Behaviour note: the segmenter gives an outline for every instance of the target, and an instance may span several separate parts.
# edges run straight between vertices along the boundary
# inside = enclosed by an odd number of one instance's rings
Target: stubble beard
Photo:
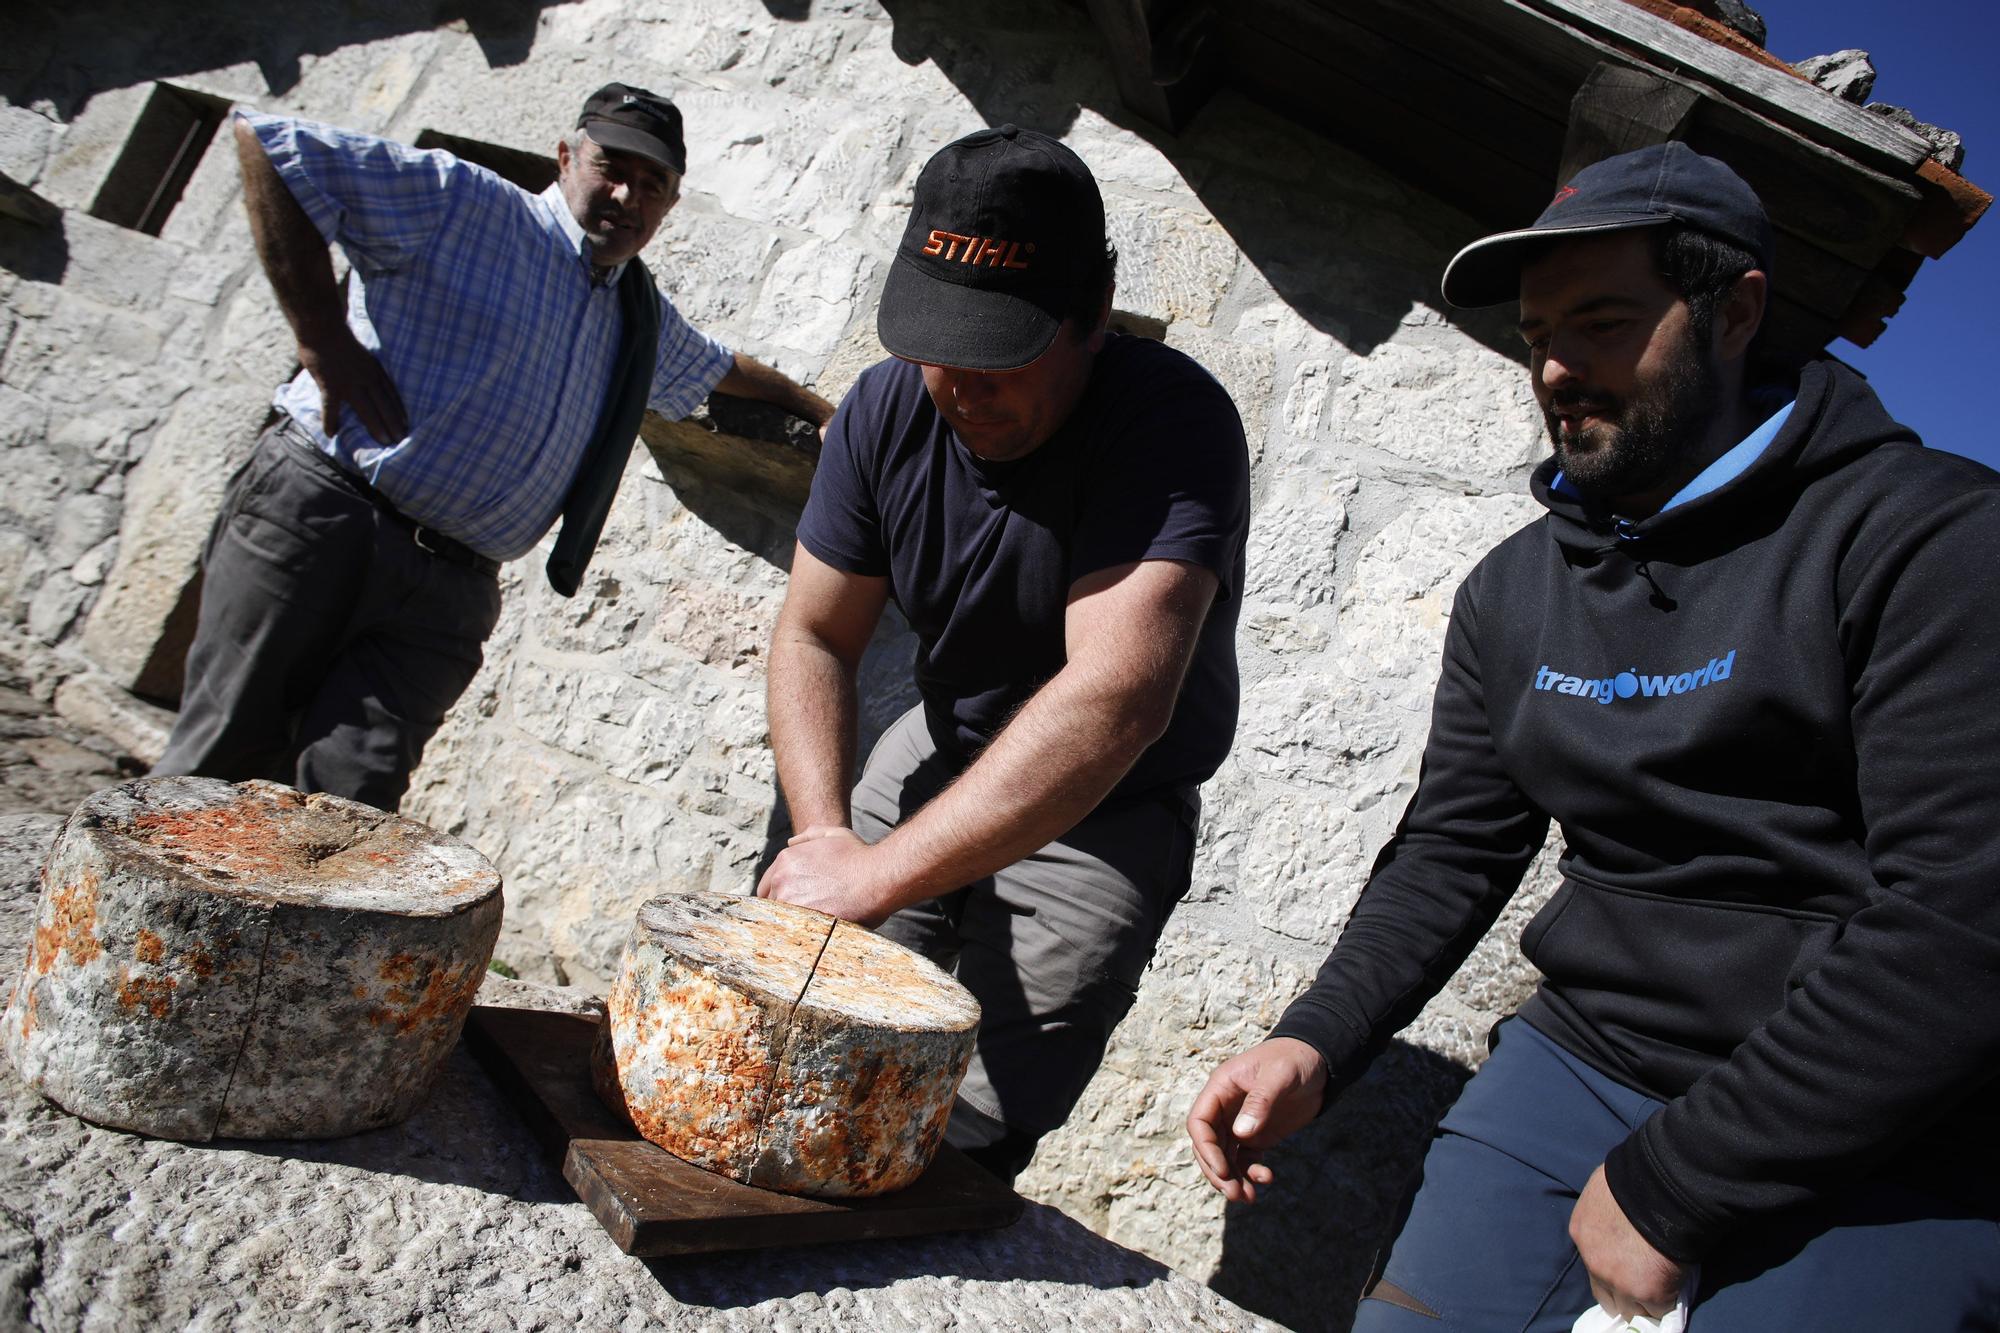
[[[1564,479],[1584,495],[1599,501],[1646,494],[1662,485],[1700,441],[1720,407],[1720,371],[1703,353],[1704,339],[1693,327],[1661,377],[1622,401],[1593,388],[1567,390],[1555,395],[1544,409],[1545,423]],[[1609,420],[1576,429],[1564,426],[1560,411],[1578,404],[1596,405]]]

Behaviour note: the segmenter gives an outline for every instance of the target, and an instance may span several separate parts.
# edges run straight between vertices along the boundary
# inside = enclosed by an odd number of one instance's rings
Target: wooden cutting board
[[[928,1234],[1008,1226],[1025,1207],[1020,1196],[947,1144],[927,1171],[908,1189],[867,1199],[827,1200],[790,1195],[744,1185],[687,1163],[641,1137],[603,1105],[591,1087],[589,1054],[598,1019],[577,1015],[476,1005],[464,1030],[467,1044],[561,1165],[563,1176],[623,1252],[644,1257]]]

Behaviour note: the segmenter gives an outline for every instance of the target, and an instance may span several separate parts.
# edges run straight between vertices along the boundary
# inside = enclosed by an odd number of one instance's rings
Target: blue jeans
[[[1355,1333],[1515,1333],[1567,1333],[1578,1314],[1596,1304],[1566,1227],[1578,1193],[1608,1151],[1664,1105],[1599,1074],[1518,1018],[1499,1028],[1500,1044],[1439,1125],[1404,1223],[1382,1267],[1382,1283],[1359,1303]],[[2000,1330],[2000,1214],[1990,1207],[1984,1217],[1888,1180],[1868,1180],[1839,1191],[1812,1208],[1792,1210],[1746,1227],[1723,1240],[1701,1267],[1688,1333],[1780,1330]]]

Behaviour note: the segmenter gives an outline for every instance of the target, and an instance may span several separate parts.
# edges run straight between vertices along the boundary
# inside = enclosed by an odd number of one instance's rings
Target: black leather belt
[[[461,542],[417,523],[402,513],[380,492],[364,479],[344,467],[320,448],[316,440],[288,415],[283,415],[278,429],[282,435],[305,452],[309,459],[323,471],[371,502],[380,511],[409,533],[414,544],[428,555],[489,576],[496,576],[502,563],[472,549]]]

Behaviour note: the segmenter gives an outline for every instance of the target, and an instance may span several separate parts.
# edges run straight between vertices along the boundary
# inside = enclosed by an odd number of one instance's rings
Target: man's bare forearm
[[[835,652],[808,633],[781,625],[773,641],[767,681],[768,722],[780,780],[795,831],[824,826],[848,826],[850,818],[849,785],[855,755],[858,705],[854,673]]]
[[[833,417],[834,405],[814,392],[798,384],[774,368],[739,352],[734,354],[734,363],[716,387],[720,392],[765,401],[824,427]]]
[[[1086,668],[1066,667],[1037,692],[957,781],[882,841],[899,907],[922,901],[978,880],[1026,857],[1073,828],[1103,800],[1165,729],[1177,687],[1164,691],[1161,698],[1137,696],[1129,681]]]
[[[250,125],[240,119],[234,124],[246,206],[258,255],[281,308],[301,345],[311,345],[334,330],[346,328],[343,304],[327,244],[279,176]]]

